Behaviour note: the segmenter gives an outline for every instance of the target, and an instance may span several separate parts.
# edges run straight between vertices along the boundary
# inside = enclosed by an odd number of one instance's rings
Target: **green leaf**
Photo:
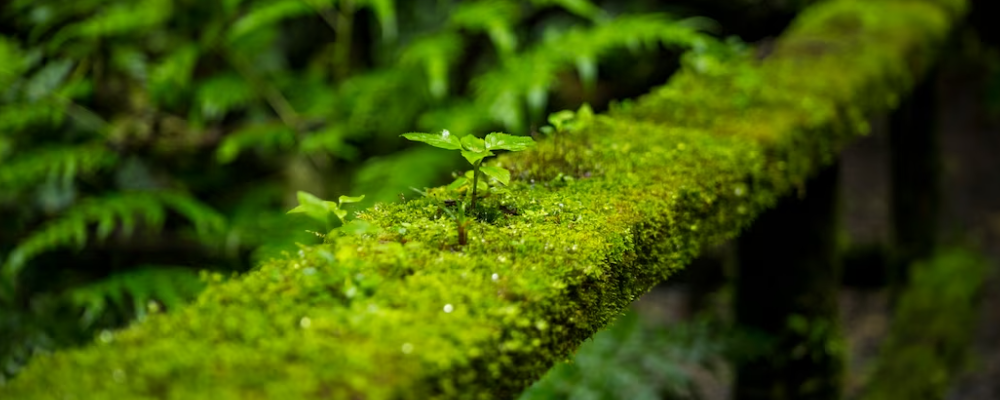
[[[325,201],[307,192],[301,191],[297,191],[297,197],[300,205],[287,212],[290,213],[302,213],[315,220],[326,223],[328,214],[332,211],[339,210],[337,203]]]
[[[490,150],[497,150],[495,149],[514,151],[522,151],[532,147],[536,144],[531,137],[525,136],[517,136],[496,132],[487,135],[485,139],[485,147]]]
[[[347,217],[348,213],[346,210],[343,210],[338,208],[333,210],[333,212],[342,223],[346,222],[345,221],[345,217]]]
[[[532,2],[539,6],[555,4],[572,13],[592,20],[597,20],[604,15],[604,11],[589,1],[585,0],[533,0]]]
[[[73,61],[68,59],[58,59],[48,63],[37,72],[28,80],[24,91],[28,99],[32,101],[37,101],[53,93],[63,82],[70,72],[73,66]]]
[[[508,185],[511,177],[510,171],[504,168],[495,166],[484,166],[480,168],[480,171],[490,177],[495,179],[504,185]]]
[[[211,120],[220,119],[229,111],[244,107],[256,98],[256,94],[251,86],[240,76],[233,74],[221,74],[207,79],[198,86],[196,97],[196,103],[200,105],[200,111],[204,117]]]
[[[422,142],[430,145],[436,147],[451,150],[462,150],[462,142],[455,136],[451,135],[448,130],[443,130],[440,135],[424,133],[407,133],[400,135],[408,140]]]
[[[475,165],[483,159],[487,157],[496,155],[490,151],[475,152],[463,150],[460,154],[467,159],[470,164]]]
[[[389,41],[395,40],[398,31],[396,10],[395,9],[395,0],[364,0],[359,4],[367,4],[372,10],[376,16],[382,29],[382,39]]]
[[[472,135],[467,135],[461,138],[461,142],[463,149],[468,151],[477,153],[481,152],[485,152],[488,148],[485,143],[483,139],[480,139]]]
[[[345,203],[356,203],[362,201],[365,197],[365,195],[355,196],[345,196],[343,195],[339,197],[339,202],[341,205]]]
[[[240,153],[249,148],[253,148],[264,154],[278,153],[295,146],[296,134],[294,130],[282,124],[274,123],[256,124],[243,127],[226,135],[216,150],[216,158],[222,165],[234,161]]]
[[[463,176],[456,179],[450,184],[447,187],[448,190],[459,190],[461,189],[470,182],[469,178],[467,178]]]
[[[595,57],[581,54],[576,57],[576,65],[580,79],[583,84],[584,88],[587,92],[593,92],[596,86],[598,70],[597,62]]]
[[[265,26],[275,24],[285,19],[294,18],[314,12],[306,3],[299,0],[279,0],[273,1],[261,2],[253,9],[243,16],[232,25],[228,33],[228,40],[234,41],[248,34]]]

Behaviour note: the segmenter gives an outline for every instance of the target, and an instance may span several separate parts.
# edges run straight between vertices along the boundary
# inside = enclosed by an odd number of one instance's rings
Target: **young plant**
[[[546,135],[561,134],[578,130],[583,128],[589,124],[593,119],[594,113],[591,107],[585,103],[575,112],[568,110],[563,110],[549,115],[548,120],[550,126],[544,126],[539,130]]]
[[[346,219],[348,212],[342,208],[344,204],[361,202],[364,198],[364,195],[352,197],[353,196],[340,196],[338,202],[326,201],[316,196],[304,191],[298,191],[297,194],[299,205],[293,209],[287,212],[288,214],[297,213],[302,213],[311,218],[325,224],[328,231],[332,231],[336,221],[330,219],[331,214],[337,218],[340,223],[337,227],[344,227],[349,225]]]
[[[408,133],[401,135],[406,139],[425,143],[435,147],[451,150],[458,150],[465,159],[472,165],[473,169],[455,181],[449,187],[457,188],[466,185],[471,178],[472,191],[470,208],[476,211],[477,191],[479,187],[479,177],[481,173],[486,175],[505,185],[509,184],[511,174],[509,170],[496,166],[482,166],[484,159],[495,155],[494,150],[522,151],[532,147],[536,144],[532,138],[525,136],[517,136],[496,132],[488,134],[485,138],[478,138],[472,135],[466,135],[460,138],[454,136],[447,130],[443,130],[441,134],[417,133]],[[488,189],[488,183],[483,189]]]

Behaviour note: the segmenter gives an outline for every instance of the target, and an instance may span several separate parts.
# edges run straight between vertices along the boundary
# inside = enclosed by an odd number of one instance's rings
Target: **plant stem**
[[[471,207],[474,213],[476,209],[476,199],[477,195],[478,179],[479,171],[482,161],[481,160],[474,164],[473,186],[472,190]]]

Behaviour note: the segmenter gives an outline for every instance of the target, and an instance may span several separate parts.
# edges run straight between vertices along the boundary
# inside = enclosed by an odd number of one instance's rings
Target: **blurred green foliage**
[[[892,325],[870,377],[870,383],[862,398],[868,400],[891,399],[944,399],[955,378],[970,367],[972,346],[980,316],[980,298],[991,269],[989,263],[981,254],[961,248],[941,249],[929,259],[915,263],[911,268],[910,282],[900,295],[893,318]]]
[[[669,326],[644,319],[633,310],[623,315],[608,328],[597,333],[592,340],[585,342],[579,349],[571,362],[556,365],[542,378],[521,395],[520,400],[541,399],[689,399],[700,398],[693,378],[699,368],[706,374],[717,375],[722,371],[717,370],[723,360],[726,343],[717,322],[708,317]]]
[[[245,271],[257,261],[295,249],[295,243],[317,243],[309,219],[284,216],[299,189],[325,197],[338,193],[368,194],[364,205],[396,199],[406,188],[438,184],[456,164],[437,150],[412,147],[395,137],[402,131],[448,129],[461,134],[502,129],[525,135],[544,118],[554,94],[579,102],[595,98],[599,80],[626,72],[602,73],[603,61],[626,54],[656,54],[664,49],[727,49],[702,31],[710,26],[702,19],[675,20],[655,12],[614,15],[585,0],[394,1],[390,0],[228,0],[214,3],[189,0],[85,0],[68,3],[56,0],[13,0],[0,7],[0,304],[6,312],[0,314],[0,381],[16,373],[31,354],[81,342],[102,328],[120,326],[152,309],[172,308],[198,293],[194,270]],[[635,1],[622,8],[642,11],[644,2]]]

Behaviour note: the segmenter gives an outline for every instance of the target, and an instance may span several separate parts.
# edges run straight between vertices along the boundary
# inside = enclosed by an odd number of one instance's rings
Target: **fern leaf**
[[[275,24],[285,19],[309,14],[313,12],[309,5],[301,0],[279,0],[275,1],[261,1],[256,3],[253,9],[243,16],[232,25],[228,33],[228,40],[231,42],[238,40],[249,33],[269,25]]]
[[[358,150],[346,141],[347,137],[347,132],[342,126],[336,125],[330,125],[305,137],[300,143],[299,150],[305,154],[312,154],[323,153],[333,155],[346,160],[352,160],[357,156]]]
[[[400,61],[405,65],[413,65],[423,67],[427,76],[429,84],[428,88],[433,97],[440,99],[445,97],[448,91],[449,69],[462,54],[462,41],[461,36],[454,32],[445,32],[421,38],[416,40],[403,51]]]
[[[152,98],[164,104],[171,105],[179,100],[178,93],[180,89],[189,87],[200,49],[195,45],[186,45],[174,51],[168,55],[160,62],[154,65],[151,69],[148,84],[148,89]]]
[[[80,22],[68,25],[57,32],[49,44],[49,48],[58,48],[65,42],[75,39],[91,40],[106,37],[124,35],[150,29],[161,25],[173,15],[173,0],[146,0],[137,2],[119,2],[100,8],[96,15],[84,19]]]
[[[511,131],[523,131],[523,110],[527,104],[536,115],[545,107],[547,93],[556,81],[556,74],[569,68],[576,67],[585,85],[593,85],[597,74],[596,60],[613,49],[660,45],[685,48],[698,48],[717,42],[711,37],[699,31],[700,25],[674,21],[659,15],[639,15],[635,16],[620,16],[591,27],[577,27],[557,35],[550,35],[545,42],[523,53],[511,57],[499,68],[491,70],[475,78],[473,82],[476,100],[480,108],[487,110],[492,119],[503,124]]]
[[[37,103],[25,103],[5,104],[0,107],[0,135],[11,135],[29,128],[38,126],[51,127],[61,124],[64,120],[66,114],[63,106],[47,102],[41,102]]]
[[[382,36],[383,40],[391,41],[395,39],[397,35],[397,19],[394,0],[361,0],[358,5],[367,6],[371,8],[379,22],[382,29]]]
[[[208,79],[199,85],[197,95],[197,102],[200,106],[201,112],[204,117],[211,120],[220,119],[228,112],[246,105],[256,98],[256,94],[251,86],[242,78],[234,74],[223,74]]]
[[[163,205],[167,206],[188,219],[192,223],[193,223],[198,234],[203,235],[208,235],[220,233],[226,228],[226,220],[224,216],[207,205],[192,197],[186,194],[175,192],[161,192],[156,194]]]
[[[57,59],[46,64],[27,81],[24,90],[26,98],[30,101],[38,101],[50,95],[58,89],[68,75],[73,66],[73,62],[68,59]]]
[[[458,27],[487,33],[499,53],[506,55],[512,54],[516,50],[517,44],[516,36],[513,32],[513,27],[520,17],[519,6],[516,2],[504,0],[485,0],[461,4],[451,15],[450,20],[452,24]]]
[[[80,321],[84,328],[90,328],[110,306],[117,306],[120,310],[132,314],[141,319],[146,315],[151,302],[155,301],[169,309],[176,308],[193,299],[206,286],[197,273],[188,268],[175,266],[154,266],[150,265],[115,274],[100,281],[70,290],[66,295],[72,304],[85,309]]]
[[[598,20],[605,16],[604,12],[601,8],[586,0],[531,0],[537,6],[556,5],[576,15],[593,20]]]
[[[229,134],[223,140],[216,152],[217,161],[224,164],[233,161],[240,153],[248,148],[253,148],[263,153],[267,153],[290,148],[294,146],[296,139],[295,131],[284,125],[275,123],[251,125]]]
[[[0,60],[4,60],[0,65],[0,89],[0,93],[11,85],[15,81],[21,77],[27,69],[29,65],[26,55],[17,42],[0,35]]]
[[[0,164],[0,186],[4,192],[13,193],[32,187],[55,175],[63,180],[70,180],[82,175],[90,175],[115,165],[117,161],[117,154],[100,145],[81,145],[38,149],[19,155],[7,162]]]
[[[339,116],[343,125],[352,128],[350,134],[363,133],[379,133],[395,136],[398,132],[410,129],[410,121],[415,120],[424,109],[429,101],[429,93],[419,71],[404,68],[383,69],[351,77],[342,83],[338,92],[338,107],[345,115]],[[385,118],[390,114],[394,118]],[[404,92],[407,96],[399,96]]]
[[[4,266],[3,275],[11,281],[29,261],[40,254],[57,248],[75,245],[79,247],[85,246],[91,224],[97,224],[99,237],[107,237],[112,229],[107,226],[118,220],[124,235],[131,235],[137,217],[142,219],[145,227],[153,231],[158,231],[162,225],[168,207],[185,217],[194,224],[199,234],[220,233],[224,228],[226,219],[217,212],[188,195],[174,192],[125,192],[100,198],[90,198],[71,208],[61,216],[47,223],[19,243],[10,253]]]

